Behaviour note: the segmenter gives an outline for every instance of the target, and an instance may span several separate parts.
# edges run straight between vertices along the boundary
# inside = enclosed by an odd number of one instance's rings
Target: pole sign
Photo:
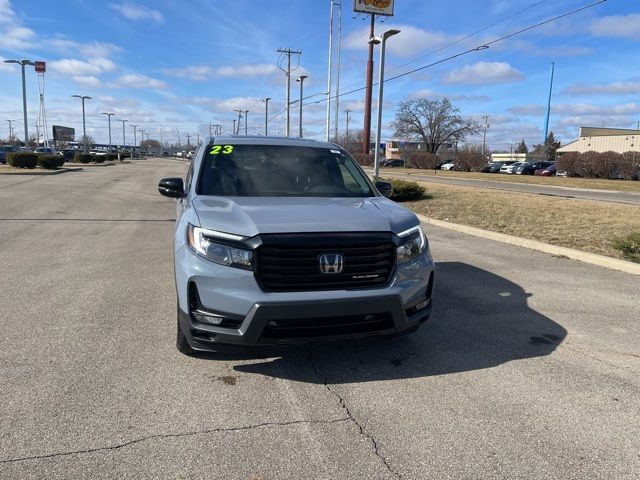
[[[43,61],[36,61],[34,62],[35,66],[35,71],[38,73],[45,73],[46,71],[46,63]]]
[[[53,125],[53,139],[56,141],[61,141],[66,142],[75,140],[75,129],[73,128],[61,126]]]
[[[376,15],[393,16],[394,0],[353,0],[353,11],[359,13],[374,14]]]

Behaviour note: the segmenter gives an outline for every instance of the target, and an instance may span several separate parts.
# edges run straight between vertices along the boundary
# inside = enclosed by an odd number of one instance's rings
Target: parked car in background
[[[51,155],[62,154],[53,147],[39,147],[34,150],[34,153],[41,154],[47,154]]]
[[[500,173],[500,170],[502,166],[502,163],[496,162],[492,162],[482,167],[480,171],[484,173]]]
[[[402,167],[406,166],[404,160],[400,159],[386,159],[383,165],[381,162],[381,166],[388,167]]]
[[[435,169],[441,169],[442,167],[442,165],[447,164],[452,162],[452,160],[437,160],[435,167]]]
[[[539,176],[555,176],[557,172],[557,170],[555,164],[552,164],[548,166],[548,167],[535,170],[534,175]]]
[[[453,161],[450,161],[450,162],[442,164],[441,166],[441,170],[446,170],[448,171],[453,170],[455,165]]]
[[[7,154],[12,152],[16,152],[19,151],[19,147],[11,145],[3,145],[1,146],[0,147],[0,163],[5,164],[7,163]]]
[[[512,173],[520,175],[533,175],[536,169],[543,169],[548,167],[554,163],[553,162],[543,161],[540,162],[524,162],[517,167],[513,168]]]
[[[500,173],[511,174],[513,173],[514,168],[516,168],[520,166],[520,165],[525,162],[513,162],[515,163],[507,164],[503,164],[500,169]]]

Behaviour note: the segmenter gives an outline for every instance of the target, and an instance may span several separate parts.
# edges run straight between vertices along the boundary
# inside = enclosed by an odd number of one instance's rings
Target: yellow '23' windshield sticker
[[[234,146],[230,145],[214,145],[209,153],[211,155],[217,155],[220,153],[225,154],[229,154],[233,152],[234,148]]]

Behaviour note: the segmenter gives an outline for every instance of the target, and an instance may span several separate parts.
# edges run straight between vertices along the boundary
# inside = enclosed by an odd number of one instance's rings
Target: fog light
[[[416,311],[426,308],[429,303],[430,299],[428,299],[418,304],[414,307]]]
[[[193,310],[191,313],[195,320],[201,323],[205,323],[213,325],[221,325],[223,318],[201,310]]]

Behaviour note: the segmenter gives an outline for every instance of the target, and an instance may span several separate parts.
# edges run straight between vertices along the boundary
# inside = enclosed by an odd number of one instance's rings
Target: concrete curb
[[[537,241],[495,232],[485,230],[473,227],[430,218],[417,214],[421,222],[475,236],[526,248],[591,264],[640,276],[640,265],[632,262],[612,258],[601,255],[595,254],[553,245]]]
[[[45,171],[36,171],[14,172],[4,172],[0,171],[0,175],[5,175],[9,176],[10,175],[18,177],[21,176],[32,176],[30,175],[39,176],[49,176],[56,175],[68,172],[78,171],[82,171],[84,168],[67,168],[63,167],[55,170]]]

